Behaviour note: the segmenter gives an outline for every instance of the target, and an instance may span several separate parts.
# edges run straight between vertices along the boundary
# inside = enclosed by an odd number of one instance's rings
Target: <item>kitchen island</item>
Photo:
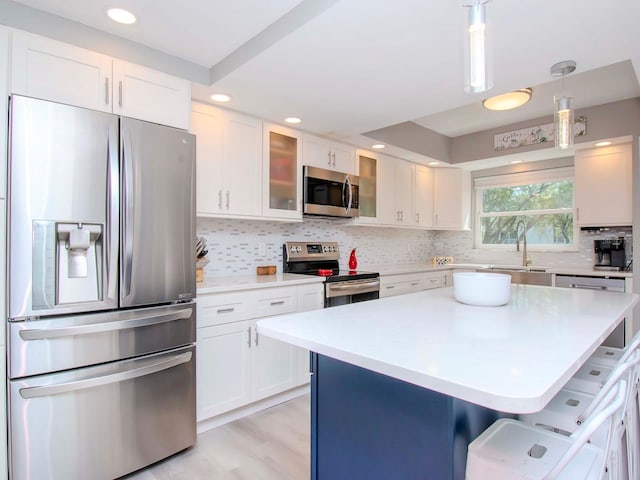
[[[467,444],[499,416],[539,411],[570,378],[639,300],[635,294],[513,285],[510,303],[500,307],[474,307],[455,302],[452,287],[321,310],[263,319],[257,323],[260,334],[312,350],[312,479],[463,479]]]

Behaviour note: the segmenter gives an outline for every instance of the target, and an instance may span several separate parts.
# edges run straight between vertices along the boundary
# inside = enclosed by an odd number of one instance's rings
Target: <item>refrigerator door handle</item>
[[[192,352],[191,351],[173,356],[150,365],[97,377],[51,385],[31,387],[26,387],[19,390],[21,397],[25,399],[43,397],[75,391],[88,388],[93,388],[110,384],[117,383],[159,372],[190,361],[192,357]]]
[[[130,132],[123,132],[122,148],[123,156],[122,167],[124,171],[124,180],[122,196],[124,205],[122,226],[123,232],[123,248],[124,262],[123,281],[124,295],[128,297],[131,293],[132,268],[133,258],[133,243],[134,234],[132,225],[134,214],[133,210],[134,208],[133,173],[132,169],[133,161]]]
[[[119,161],[117,138],[117,131],[110,130],[108,136],[107,153],[108,157],[107,202],[108,229],[107,262],[107,297],[117,302],[117,268],[119,244]]]
[[[179,320],[188,319],[194,314],[191,308],[187,308],[173,312],[158,314],[146,315],[135,318],[117,321],[74,326],[67,327],[39,329],[26,329],[19,332],[20,337],[24,340],[43,340],[70,336],[91,334],[147,326]]]

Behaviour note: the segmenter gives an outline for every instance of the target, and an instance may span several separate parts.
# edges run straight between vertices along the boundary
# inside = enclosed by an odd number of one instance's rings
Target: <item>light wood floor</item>
[[[196,446],[124,478],[121,480],[286,480],[309,480],[310,462],[310,399],[308,394],[198,435]]]

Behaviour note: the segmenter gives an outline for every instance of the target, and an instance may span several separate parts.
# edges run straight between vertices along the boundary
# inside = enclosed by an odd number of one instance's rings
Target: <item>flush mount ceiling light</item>
[[[435,166],[440,164],[440,162],[438,161],[432,161],[427,163],[429,164],[427,165],[431,166]]]
[[[285,117],[285,122],[291,124],[298,124],[302,122],[301,118],[297,117],[287,117],[286,119]]]
[[[491,0],[472,0],[471,3],[463,6],[469,9],[465,33],[465,91],[471,93],[483,92],[492,88],[491,69],[489,39],[487,32],[487,19],[485,5]]]
[[[372,145],[372,148],[375,149],[384,149],[385,147],[385,145],[383,144],[376,144]]]
[[[482,104],[486,109],[498,111],[504,111],[517,108],[527,103],[530,99],[532,95],[532,88],[526,88],[491,97],[483,100]]]
[[[213,100],[220,103],[226,103],[230,101],[231,100],[231,96],[226,94],[220,93],[214,93],[209,97]]]
[[[595,143],[595,146],[598,147],[602,147],[611,145],[613,143],[610,141],[601,141],[603,142],[599,142]]]
[[[573,145],[574,141],[574,121],[573,98],[564,94],[554,97],[554,128],[555,146],[560,149],[566,149]],[[563,77],[562,89],[564,92],[564,77],[576,70],[576,62],[571,60],[565,60],[557,63],[551,66],[550,72],[553,77]]]
[[[115,22],[128,25],[132,24],[136,22],[136,18],[134,14],[126,10],[119,8],[112,8],[107,10],[107,15]]]

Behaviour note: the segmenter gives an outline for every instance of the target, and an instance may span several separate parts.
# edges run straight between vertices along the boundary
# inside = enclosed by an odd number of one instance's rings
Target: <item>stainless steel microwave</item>
[[[314,216],[355,218],[359,216],[359,182],[357,176],[310,166],[303,166],[303,195],[304,199],[303,210],[303,215]]]

